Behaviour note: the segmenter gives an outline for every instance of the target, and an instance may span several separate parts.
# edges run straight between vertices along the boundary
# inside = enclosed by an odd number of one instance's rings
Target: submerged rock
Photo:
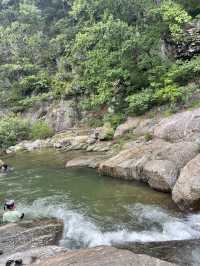
[[[38,264],[32,264],[35,266],[37,265],[42,266],[65,266],[69,265],[78,266],[136,266],[170,266],[175,265],[152,257],[144,255],[135,254],[129,251],[125,250],[120,250],[113,247],[107,247],[102,246],[94,248],[87,249],[83,249],[76,251],[69,251],[64,254],[59,255],[45,260]]]
[[[183,168],[177,181],[172,192],[172,197],[175,203],[183,210],[200,210],[200,155],[198,155],[192,160]]]
[[[18,224],[9,224],[0,226],[0,250],[2,250],[4,255],[11,254],[18,252],[22,252],[22,251],[36,247],[41,247],[49,245],[53,245],[57,244],[60,239],[62,235],[63,228],[63,224],[61,221],[53,220],[40,220],[42,221],[26,222],[22,222]]]

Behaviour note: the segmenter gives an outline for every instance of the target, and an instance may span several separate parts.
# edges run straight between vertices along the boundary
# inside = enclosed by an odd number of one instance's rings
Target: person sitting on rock
[[[16,210],[16,208],[14,200],[6,200],[5,204],[4,205],[3,224],[4,223],[14,223],[18,222],[24,218],[24,213],[20,213],[20,212]]]

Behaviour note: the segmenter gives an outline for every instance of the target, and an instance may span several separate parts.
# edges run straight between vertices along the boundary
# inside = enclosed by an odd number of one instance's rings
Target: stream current
[[[85,168],[75,169],[65,169],[65,162],[78,154],[63,153],[56,151],[43,150],[30,153],[26,152],[17,155],[4,158],[5,161],[15,169],[7,175],[0,176],[0,199],[2,203],[1,216],[3,211],[3,203],[5,198],[14,198],[20,211],[25,213],[26,219],[32,219],[49,218],[54,217],[63,219],[64,223],[64,232],[60,245],[73,249],[83,247],[91,247],[99,245],[111,245],[114,243],[122,243],[128,241],[155,241],[200,238],[200,214],[184,215],[178,211],[171,200],[170,195],[157,192],[142,184],[134,182],[126,182],[106,177],[99,176],[95,170]]]

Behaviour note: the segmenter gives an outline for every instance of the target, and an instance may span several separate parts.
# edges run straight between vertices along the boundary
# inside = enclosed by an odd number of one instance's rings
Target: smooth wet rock
[[[172,198],[175,203],[183,210],[200,210],[200,155],[198,155],[192,160],[183,168],[177,181],[172,192]]]
[[[60,239],[62,235],[63,229],[63,225],[62,221],[52,220],[40,220],[42,221],[27,222],[23,222],[16,224],[9,224],[0,226],[0,250],[2,250],[4,255],[10,254],[12,253],[19,252],[36,247],[42,247],[48,245],[53,245],[57,244]]]
[[[67,162],[65,167],[67,168],[74,167],[82,167],[97,168],[102,161],[106,158],[106,155],[92,155],[90,156],[84,156],[77,158],[71,160]]]
[[[159,138],[161,138],[170,141],[180,141],[184,139],[184,140],[195,141],[199,141],[200,137],[200,108],[199,108],[192,111],[188,111],[180,113],[178,113],[168,118],[162,119],[158,125],[156,127],[154,131],[154,135]]]
[[[113,247],[107,247],[101,246],[95,248],[76,250],[78,251],[69,251],[62,255],[59,255],[45,260],[38,264],[33,265],[46,266],[66,266],[70,265],[77,266],[151,266],[170,266],[175,265],[146,255],[135,254],[129,251],[125,250],[120,250]]]
[[[62,254],[67,251],[66,249],[58,246],[48,246],[44,247],[38,248],[33,248],[29,250],[24,250],[23,252],[19,252],[12,254],[0,256],[0,265],[5,265],[9,260],[16,261],[22,261],[22,265],[30,265],[34,264],[36,265],[42,261],[42,260],[55,256],[59,254]]]

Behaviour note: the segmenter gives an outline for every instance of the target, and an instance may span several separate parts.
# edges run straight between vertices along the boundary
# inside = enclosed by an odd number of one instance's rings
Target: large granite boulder
[[[17,265],[17,261],[20,262],[20,260],[23,264],[21,265],[30,265],[35,264],[37,265],[41,261],[50,257],[55,256],[59,254],[63,254],[67,250],[63,248],[58,246],[45,246],[47,247],[33,248],[29,250],[24,250],[23,252],[19,252],[12,254],[0,256],[0,265],[7,265],[5,264],[9,262],[7,261],[14,261]],[[14,263],[10,265],[12,265],[14,266]]]
[[[172,192],[172,198],[177,205],[183,210],[200,210],[200,155],[198,155],[192,160],[183,168],[177,181]]]
[[[135,254],[129,251],[125,250],[120,250],[113,247],[107,247],[102,246],[94,248],[87,249],[83,249],[76,251],[69,251],[64,254],[53,257],[45,260],[38,264],[32,265],[45,266],[66,266],[70,265],[77,266],[135,266],[169,266],[176,265],[145,255]]]
[[[122,136],[126,133],[133,130],[134,129],[138,126],[141,119],[138,117],[128,117],[128,118],[124,123],[119,125],[116,129],[114,134],[114,138],[117,138]]]
[[[22,222],[18,224],[13,224],[15,223],[0,226],[0,250],[3,251],[3,254],[6,255],[13,253],[19,252],[36,247],[41,247],[49,245],[56,245],[62,236],[63,228],[63,222],[52,219],[54,220],[44,220],[31,222]]]
[[[153,188],[160,191],[167,192],[172,190],[174,186],[177,179],[178,173],[178,168],[176,164],[174,162],[166,160],[153,160],[148,162],[144,165],[143,174],[145,176],[150,177],[148,181],[148,184]]]
[[[199,108],[192,111],[188,111],[180,113],[178,113],[168,118],[162,119],[158,125],[156,127],[154,131],[154,135],[159,138],[165,139],[171,141],[180,141],[184,139],[185,140],[195,141],[195,140],[199,141],[200,131],[200,110]]]
[[[167,192],[172,190],[178,176],[180,169],[197,155],[199,151],[199,144],[190,142],[174,143],[170,143],[165,141],[161,139],[155,139],[152,141],[143,143],[135,142],[133,146],[129,149],[124,150],[115,156],[107,160],[100,164],[99,168],[99,172],[104,175],[130,180],[137,180],[145,182],[150,184],[150,186],[158,190]]]
[[[149,119],[141,117],[128,117],[128,119],[122,124],[117,127],[114,134],[114,138],[118,138],[124,135],[125,133],[130,132],[134,135],[138,136],[142,136],[148,134],[150,135],[154,133],[153,132],[154,128],[157,123],[157,119]]]

